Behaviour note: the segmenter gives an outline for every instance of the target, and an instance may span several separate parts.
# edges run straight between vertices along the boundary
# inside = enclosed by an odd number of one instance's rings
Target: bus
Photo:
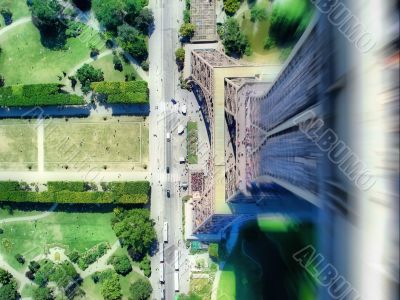
[[[174,282],[175,292],[179,292],[179,273],[180,272],[176,271],[174,273]]]
[[[175,267],[175,271],[178,271],[179,269],[179,250],[175,250],[175,263],[174,261]]]
[[[160,272],[159,277],[160,283],[164,283],[164,263],[161,263],[160,265],[159,274]]]
[[[164,261],[164,243],[161,243],[160,246],[160,263],[163,263]]]
[[[168,243],[168,222],[164,222],[163,231],[163,241],[164,243]]]

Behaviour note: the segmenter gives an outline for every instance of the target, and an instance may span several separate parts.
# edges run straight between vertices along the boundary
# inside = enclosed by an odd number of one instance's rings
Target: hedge
[[[149,104],[149,95],[148,82],[140,80],[135,81],[121,82],[95,82],[91,84],[91,88],[95,93],[102,94],[106,96],[106,102],[112,104]]]
[[[145,204],[149,201],[150,187],[149,182],[145,181],[121,183],[112,183],[107,191],[103,192],[93,191],[76,191],[85,189],[89,185],[84,182],[71,182],[70,184],[65,182],[49,182],[47,191],[40,192],[26,191],[21,188],[27,183],[21,183],[10,181],[8,182],[0,182],[0,201],[11,202],[37,202],[41,203],[88,204]],[[134,191],[134,186],[139,189]]]
[[[75,95],[69,94],[61,90],[63,84],[51,83],[49,84],[42,84],[20,85],[9,86],[0,88],[0,106],[7,107],[16,107],[39,106],[51,106],[74,105],[83,105],[85,103],[82,97]]]
[[[71,182],[65,181],[60,181],[54,182],[56,181],[52,181],[47,183],[48,187],[48,191],[52,192],[67,191],[82,192],[86,191],[86,183],[83,181],[69,181]]]

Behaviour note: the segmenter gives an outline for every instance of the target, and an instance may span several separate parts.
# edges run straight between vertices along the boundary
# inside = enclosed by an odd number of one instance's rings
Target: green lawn
[[[187,159],[189,164],[197,164],[198,162],[197,148],[198,146],[198,126],[197,122],[188,121],[187,126]]]
[[[6,80],[6,85],[36,83],[55,83],[59,82],[58,76],[63,76],[62,71],[68,73],[77,65],[90,58],[89,43],[97,44],[99,49],[104,45],[98,33],[89,27],[85,27],[81,35],[76,38],[71,38],[67,40],[67,50],[53,50],[46,48],[41,44],[39,30],[30,22],[16,27],[0,37],[0,43],[4,52],[0,56],[0,69],[2,74]]]
[[[110,54],[92,62],[91,65],[92,65],[96,68],[101,68],[104,73],[104,77],[105,81],[125,81],[125,75],[134,73],[136,77],[137,80],[141,80],[141,78],[137,73],[134,67],[129,63],[123,62],[125,61],[121,59],[121,60],[123,64],[123,69],[124,70],[120,71],[114,69],[113,59],[113,55],[111,54]]]
[[[37,133],[35,123],[30,123],[29,121],[17,120],[0,120],[0,170],[27,170],[30,165],[32,170],[37,169]]]
[[[239,234],[239,239],[232,252],[228,258],[222,271],[218,288],[218,299],[225,299],[288,299],[311,300],[316,299],[316,287],[315,283],[305,270],[292,259],[292,254],[307,245],[315,243],[314,229],[312,224],[306,223],[296,223],[289,219],[272,220],[261,219],[256,222],[252,222],[242,227]]]
[[[65,212],[57,211],[42,219],[35,221],[28,221],[6,224],[2,225],[4,232],[0,237],[0,252],[8,263],[18,270],[25,268],[17,262],[14,257],[18,252],[24,256],[28,262],[38,255],[43,253],[46,247],[53,244],[61,245],[71,250],[75,249],[78,251],[83,252],[101,242],[105,241],[111,244],[117,240],[110,223],[113,213],[89,212]]]
[[[13,18],[13,23],[14,22],[23,17],[30,16],[30,12],[25,0],[0,0],[0,9],[2,8],[6,8],[10,9],[13,15],[12,20]],[[4,20],[2,16],[0,16],[0,29],[5,25]]]
[[[147,122],[143,122],[143,118],[135,117],[117,117],[119,118],[99,119],[69,119],[67,123],[64,119],[54,120],[50,120],[46,123],[45,134],[45,168],[49,170],[60,170],[67,164],[69,170],[101,170],[103,166],[107,166],[107,170],[127,171],[132,169],[139,170],[143,169],[148,162],[148,136],[149,134]]]
[[[282,49],[275,48],[268,50],[264,49],[264,44],[269,32],[271,8],[272,4],[269,0],[255,0],[250,6],[248,1],[243,1],[240,9],[243,12],[238,14],[235,17],[239,22],[241,29],[248,39],[253,52],[251,56],[243,56],[243,59],[250,62],[259,63],[280,63],[288,56],[284,54],[289,51],[284,50],[282,54]],[[250,22],[250,8],[255,5],[267,9],[267,19],[263,21]]]

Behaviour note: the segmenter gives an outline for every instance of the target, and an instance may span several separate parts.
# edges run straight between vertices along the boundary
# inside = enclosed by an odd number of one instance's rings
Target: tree
[[[89,92],[90,90],[90,83],[93,82],[97,82],[104,81],[104,75],[101,69],[97,69],[92,66],[88,64],[84,64],[81,68],[79,68],[76,74],[77,79],[79,80],[82,86],[82,90],[85,94]]]
[[[106,27],[106,29],[112,31],[116,31],[117,27],[121,25],[123,21],[125,13],[125,5],[124,1],[120,0],[93,0],[93,5],[92,3],[93,10],[97,18],[102,25]]]
[[[51,29],[51,28],[60,26],[60,22],[63,18],[62,12],[62,8],[57,0],[33,0],[32,3],[31,9],[34,22],[38,27]]]
[[[18,294],[17,291],[17,284],[11,273],[5,270],[0,268],[0,299],[4,299],[11,300],[17,299]]]
[[[267,18],[267,13],[266,8],[263,7],[258,5],[256,5],[252,7],[250,13],[251,13],[251,17],[250,18],[251,22],[262,21],[266,20]]]
[[[231,15],[235,14],[238,9],[240,8],[241,2],[240,0],[224,0],[223,3],[225,12],[229,15]]]
[[[121,59],[117,56],[119,55],[113,55],[113,60],[114,68],[115,70],[122,71],[123,69],[123,65]]]
[[[119,280],[118,275],[114,273],[109,278],[105,279],[102,283],[101,289],[101,293],[104,299],[105,300],[117,300],[121,299],[122,295],[121,290],[121,286]]]
[[[25,263],[25,259],[21,254],[17,254],[16,253],[15,258],[20,264],[24,264]]]
[[[285,1],[278,1],[274,3],[271,15],[271,22],[269,32],[270,37],[278,44],[283,45],[292,42],[299,37],[303,33],[311,18],[312,10],[307,0],[287,0]]]
[[[72,0],[72,1],[77,7],[83,11],[87,11],[90,10],[91,6],[91,0]]]
[[[38,272],[35,276],[34,282],[40,287],[44,287],[46,286],[48,282],[48,278],[47,275],[41,272]]]
[[[114,255],[109,259],[108,263],[113,265],[114,268],[117,273],[124,276],[131,272],[132,271],[132,267],[129,259],[128,256],[124,255]]]
[[[143,272],[146,277],[150,277],[151,275],[151,263],[150,259],[148,255],[146,255],[142,260],[139,265],[140,269],[144,271]]]
[[[134,57],[140,62],[141,62],[147,59],[148,55],[147,47],[145,39],[143,35],[138,32],[138,30],[131,26],[126,24],[118,27],[118,32],[119,40],[120,44],[123,49]]]
[[[34,280],[34,273],[30,270],[28,270],[25,274],[26,277],[31,280]]]
[[[234,18],[228,18],[226,22],[224,23],[223,27],[222,42],[225,48],[226,53],[229,55],[234,55],[240,57],[244,54],[249,45],[247,38],[240,30],[238,21]]]
[[[135,19],[134,23],[136,28],[140,30],[143,34],[148,34],[150,26],[154,23],[154,19],[153,12],[148,8],[143,8]]]
[[[38,262],[34,261],[30,261],[30,262],[28,266],[29,270],[33,272],[34,273],[36,273],[40,268],[40,264]]]
[[[150,282],[147,280],[141,279],[139,279],[133,283],[130,287],[130,295],[129,300],[145,300],[149,298],[153,290],[152,289]]]
[[[3,77],[0,73],[0,87],[3,87],[5,84],[5,80],[4,75]],[[0,233],[2,233],[1,231]]]
[[[137,257],[142,257],[149,252],[151,246],[156,239],[156,234],[154,228],[154,222],[150,218],[149,210],[143,209],[133,209],[131,210],[124,211],[118,215],[115,215],[112,221],[113,228],[122,245],[128,247]]]
[[[185,58],[185,52],[184,48],[180,47],[182,48],[178,48],[175,52],[175,55],[177,63],[183,65]]]
[[[194,24],[190,23],[185,23],[183,24],[182,24],[179,30],[179,33],[181,37],[189,39],[194,36],[195,28],[196,28]]]
[[[0,13],[3,17],[4,19],[5,25],[8,25],[12,23],[12,17],[13,15],[10,9],[5,7],[4,7],[0,9]]]
[[[35,289],[33,293],[33,300],[50,300],[54,299],[51,289],[46,287],[40,287],[36,289]]]
[[[0,299],[14,300],[17,299],[18,294],[17,292],[16,285],[12,284],[11,282],[0,287]]]

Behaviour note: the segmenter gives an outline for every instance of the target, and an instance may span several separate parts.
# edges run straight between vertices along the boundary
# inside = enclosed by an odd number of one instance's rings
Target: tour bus
[[[161,243],[160,246],[160,263],[163,263],[164,261],[164,243]]]
[[[175,271],[178,271],[179,269],[179,250],[175,250]]]
[[[164,222],[163,233],[163,239],[164,243],[168,243],[168,222]]]
[[[160,288],[160,293],[161,295],[160,296],[161,300],[164,300],[165,298],[165,289],[164,285],[161,285]]]
[[[174,280],[175,292],[179,292],[179,273],[180,272],[176,271],[174,273]]]
[[[160,275],[159,279],[161,283],[164,283],[164,263],[162,263],[160,264],[159,275],[160,273],[159,277]]]

